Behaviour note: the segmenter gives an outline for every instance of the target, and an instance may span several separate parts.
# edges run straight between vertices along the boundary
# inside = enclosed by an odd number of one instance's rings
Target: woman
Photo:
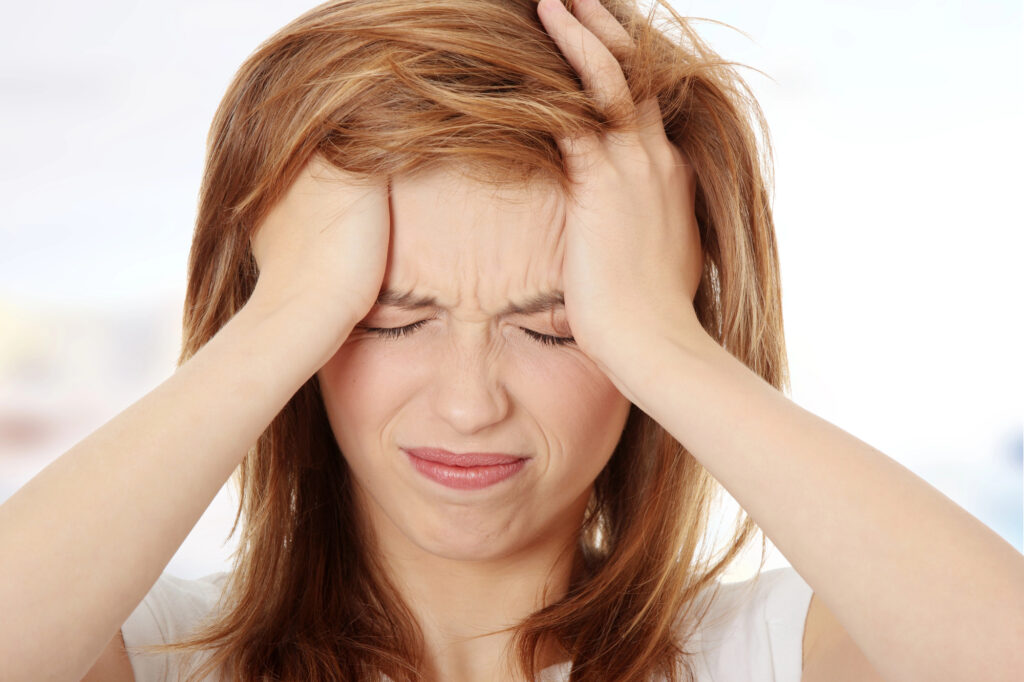
[[[142,679],[167,662],[199,678],[217,671],[223,679],[570,679],[1010,680],[1024,665],[1016,645],[1024,631],[1024,559],[993,533],[890,458],[788,401],[777,264],[765,175],[750,124],[762,120],[737,79],[677,18],[678,44],[653,29],[628,2],[578,1],[569,13],[557,0],[417,2],[328,2],[282,29],[243,65],[214,121],[190,266],[183,353],[176,374],[60,458],[0,507],[0,539],[29,550],[0,557],[4,608],[2,661],[9,679]],[[160,572],[238,462],[243,536],[234,572],[210,581],[178,581]],[[701,543],[714,484],[725,486],[795,567],[736,589],[715,590],[718,577],[755,532],[745,518],[725,554],[709,557]],[[202,654],[191,661],[122,647],[188,639],[178,649]]]

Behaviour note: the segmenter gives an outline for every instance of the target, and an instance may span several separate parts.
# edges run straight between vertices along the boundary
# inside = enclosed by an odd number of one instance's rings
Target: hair
[[[536,17],[536,0],[333,0],[308,11],[267,39],[241,66],[219,106],[211,127],[189,264],[180,365],[194,355],[248,301],[258,277],[249,241],[263,218],[315,153],[349,172],[376,178],[457,165],[487,183],[522,183],[539,176],[571,195],[574,188],[555,140],[562,135],[616,131],[626,126],[591,97]],[[395,682],[421,680],[425,651],[421,629],[384,569],[353,502],[351,475],[328,422],[315,375],[299,389],[245,455],[234,475],[240,503],[230,536],[241,526],[239,545],[215,616],[186,640],[144,648],[145,652],[204,654],[207,660],[188,677],[194,681],[214,671],[236,680],[356,681],[388,677]],[[687,644],[706,613],[700,593],[717,590],[718,579],[761,531],[741,507],[729,542],[716,550],[706,542],[719,485],[693,456],[655,421],[633,406],[618,444],[596,481],[575,546],[569,589],[564,597],[531,614],[514,628],[514,660],[525,677],[537,675],[539,651],[554,642],[571,657],[573,682],[694,679]],[[697,176],[696,209],[705,265],[693,305],[704,329],[724,348],[774,387],[789,392],[777,250],[771,212],[772,160],[768,129],[762,111],[742,78],[663,0],[643,13],[633,0],[601,0],[633,37],[637,49],[621,63],[635,102],[657,96],[669,139],[687,154]]]

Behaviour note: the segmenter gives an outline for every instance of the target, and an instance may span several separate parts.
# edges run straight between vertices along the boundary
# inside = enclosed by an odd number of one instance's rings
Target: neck
[[[443,680],[447,682],[521,679],[511,647],[515,626],[534,612],[562,598],[568,590],[579,528],[590,491],[556,524],[528,545],[501,550],[497,539],[471,557],[465,552],[431,550],[412,540],[380,513],[370,515],[376,543],[392,580],[416,619],[423,634],[428,667],[423,676],[423,680]],[[538,653],[541,669],[563,662],[569,657],[556,643],[545,642]]]

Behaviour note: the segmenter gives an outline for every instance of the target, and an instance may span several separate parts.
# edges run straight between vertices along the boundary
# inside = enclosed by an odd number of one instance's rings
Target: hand
[[[704,263],[694,207],[696,176],[687,158],[667,137],[656,98],[634,105],[619,62],[634,47],[624,27],[596,0],[577,0],[574,17],[559,0],[541,0],[537,7],[540,20],[593,96],[616,116],[637,124],[626,130],[601,137],[590,135],[557,141],[572,175],[579,184],[578,200],[567,208],[564,232],[563,282],[567,320],[579,347],[605,367],[624,354],[643,335],[701,329],[692,303],[701,278]]]
[[[344,335],[370,310],[379,294],[386,267],[390,230],[389,187],[385,181],[371,182],[335,167],[316,154],[306,165],[282,198],[270,211],[253,235],[251,247],[260,272],[254,296],[277,305],[297,300],[315,307],[324,324]]]

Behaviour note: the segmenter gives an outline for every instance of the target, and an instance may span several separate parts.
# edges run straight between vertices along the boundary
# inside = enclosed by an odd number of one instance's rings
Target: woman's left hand
[[[562,273],[567,320],[578,346],[608,371],[637,351],[638,340],[660,332],[675,337],[681,332],[702,332],[692,304],[703,270],[701,243],[694,208],[696,176],[684,153],[668,139],[656,98],[634,104],[619,62],[634,46],[623,26],[596,0],[576,1],[573,16],[559,0],[540,0],[537,13],[544,26],[594,98],[616,116],[637,123],[622,132],[574,137],[557,141],[579,194],[566,208]]]

